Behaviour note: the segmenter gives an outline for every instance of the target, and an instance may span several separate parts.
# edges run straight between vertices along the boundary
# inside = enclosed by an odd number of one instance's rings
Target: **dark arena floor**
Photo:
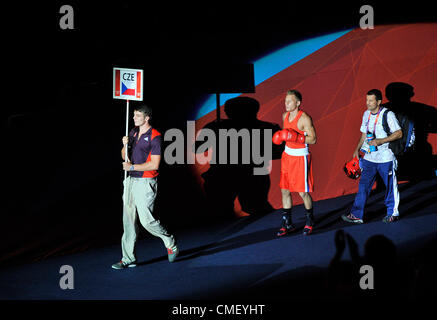
[[[436,284],[435,268],[437,209],[437,178],[411,186],[407,184],[401,185],[401,220],[387,225],[381,221],[384,216],[383,193],[374,193],[368,201],[376,204],[368,206],[366,223],[359,225],[351,225],[341,220],[340,215],[346,213],[353,199],[352,195],[316,202],[314,206],[317,222],[313,235],[305,236],[301,232],[304,224],[303,206],[298,206],[295,211],[294,219],[298,229],[295,233],[278,238],[276,233],[280,219],[277,211],[261,217],[243,217],[238,220],[200,229],[185,230],[177,235],[181,252],[174,264],[167,261],[165,249],[159,239],[149,236],[138,241],[137,250],[139,265],[135,268],[114,271],[110,266],[120,258],[120,246],[116,245],[93,249],[84,252],[56,257],[33,263],[3,268],[0,274],[1,289],[0,299],[9,300],[107,300],[210,300],[235,299],[259,301],[296,300],[304,299],[343,300],[365,297],[371,299],[385,299],[395,292],[397,298],[420,299]],[[373,289],[361,290],[359,267],[366,264],[374,267],[375,279]],[[70,265],[74,271],[74,289],[60,289],[60,268],[64,265]],[[341,241],[335,243],[341,232],[345,254],[341,255]],[[338,252],[340,259],[333,259]]]

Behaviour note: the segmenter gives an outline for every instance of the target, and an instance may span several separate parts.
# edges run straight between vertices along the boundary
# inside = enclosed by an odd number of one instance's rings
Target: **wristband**
[[[134,165],[131,165],[129,169],[129,171],[134,171]]]

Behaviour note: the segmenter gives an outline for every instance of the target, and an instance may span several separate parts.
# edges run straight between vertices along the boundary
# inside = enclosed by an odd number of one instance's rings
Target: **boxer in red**
[[[296,90],[289,90],[286,95],[285,102],[285,107],[286,111],[283,115],[283,129],[275,133],[273,137],[273,143],[280,144],[286,142],[285,148],[281,160],[281,170],[280,185],[282,196],[283,211],[281,228],[276,235],[282,236],[296,229],[292,222],[292,201],[291,192],[298,192],[302,198],[306,212],[306,223],[303,231],[304,235],[308,235],[312,232],[314,224],[313,207],[312,199],[310,193],[313,192],[313,181],[311,157],[308,148],[308,144],[316,144],[316,133],[310,116],[303,111],[299,109],[302,101],[302,96],[300,92]]]

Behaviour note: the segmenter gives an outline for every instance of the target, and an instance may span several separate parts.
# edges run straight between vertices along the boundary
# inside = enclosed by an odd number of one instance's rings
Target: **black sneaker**
[[[283,214],[282,219],[282,225],[280,229],[278,230],[277,235],[278,237],[283,236],[294,231],[296,229],[292,222],[291,215],[287,214]]]
[[[362,224],[363,222],[363,220],[354,216],[354,215],[350,213],[349,215],[342,215],[342,219],[347,222],[359,224]]]
[[[282,226],[278,231],[277,234],[278,237],[283,236],[296,230],[295,226],[292,224]]]
[[[312,233],[314,225],[314,217],[313,213],[306,213],[306,222],[305,226],[303,230],[303,235],[309,235]]]
[[[312,233],[313,227],[314,226],[306,225],[305,226],[303,230],[303,235],[310,235]]]
[[[389,215],[387,215],[387,216],[383,218],[382,222],[387,223],[391,223],[399,220],[399,216]]]
[[[124,261],[119,261],[119,262],[112,265],[112,268],[115,269],[122,269],[136,267],[136,263],[132,262],[133,263],[122,262]]]

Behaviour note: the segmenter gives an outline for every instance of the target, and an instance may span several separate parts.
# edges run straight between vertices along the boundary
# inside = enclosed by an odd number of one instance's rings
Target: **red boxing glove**
[[[288,141],[298,143],[305,144],[305,135],[303,134],[301,134],[294,130],[289,128],[290,129],[283,129],[280,133],[280,137],[282,141]]]
[[[274,144],[279,145],[280,145],[283,141],[280,136],[282,130],[278,131],[273,135],[272,140]]]

